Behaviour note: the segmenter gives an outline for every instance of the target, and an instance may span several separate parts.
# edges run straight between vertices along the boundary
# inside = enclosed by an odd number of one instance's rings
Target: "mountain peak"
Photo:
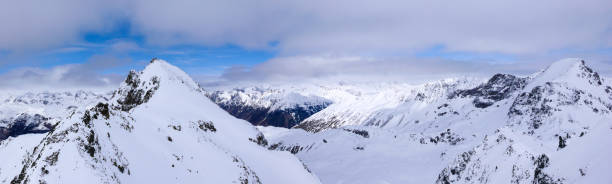
[[[582,85],[584,80],[588,81],[589,84],[596,85],[601,85],[602,83],[600,76],[589,67],[586,65],[584,60],[579,58],[568,58],[557,61],[553,63],[548,67],[544,70],[537,74],[533,79],[530,86],[533,87],[544,84],[548,82],[559,82]]]
[[[566,71],[578,69],[580,68],[580,66],[585,64],[584,60],[580,58],[565,58],[552,63],[549,67],[547,67],[546,71],[549,72],[561,71],[566,70]]]
[[[155,58],[141,72],[131,71],[119,89],[114,93],[118,96],[113,96],[114,101],[118,102],[122,110],[127,111],[139,105],[147,102],[156,94],[160,91],[168,91],[201,92],[199,85],[187,74],[182,70],[175,66],[163,60]]]
[[[197,84],[189,75],[179,68],[171,64],[164,60],[154,58],[147,67],[143,70],[141,75],[144,79],[148,79],[156,76],[159,77],[162,81],[167,80],[179,82],[188,86],[195,89],[199,88]]]
[[[549,78],[551,79],[556,78],[572,73],[580,71],[581,65],[584,65],[584,60],[583,60],[579,58],[566,58],[568,59],[563,59],[555,62],[550,65],[537,76],[540,78]]]
[[[159,80],[161,88],[167,87],[172,88],[182,88],[186,87],[190,90],[195,91],[201,91],[200,87],[186,72],[164,60],[155,58],[151,60],[150,64],[146,66],[144,70],[138,74],[140,79],[147,81],[152,80]]]

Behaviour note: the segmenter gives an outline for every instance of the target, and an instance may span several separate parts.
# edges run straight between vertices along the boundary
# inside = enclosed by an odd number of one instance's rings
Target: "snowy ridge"
[[[203,93],[194,81],[179,69],[161,60],[154,60],[141,72],[131,72],[127,79],[113,95],[111,101],[102,101],[93,106],[78,110],[63,120],[37,144],[35,148],[24,156],[19,174],[12,176],[1,175],[0,180],[15,183],[42,182],[47,183],[80,183],[84,181],[99,183],[273,183],[319,183],[317,178],[307,171],[299,160],[287,153],[266,150],[263,146],[267,145],[267,141],[260,132],[245,121],[234,118],[210,101]],[[9,164],[0,166],[2,169],[16,166]]]

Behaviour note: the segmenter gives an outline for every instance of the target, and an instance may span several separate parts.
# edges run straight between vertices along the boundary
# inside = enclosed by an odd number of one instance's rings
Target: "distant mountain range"
[[[298,124],[308,117],[322,110],[333,102],[325,98],[318,96],[304,94],[283,89],[265,89],[253,87],[246,88],[241,88],[228,91],[218,91],[208,92],[207,96],[222,108],[234,116],[249,121],[254,125],[271,126],[290,128]]]
[[[7,92],[0,96],[0,142],[10,136],[15,137],[23,134],[34,133],[45,133],[49,131],[56,122],[70,114],[79,106],[86,106],[95,102],[107,99],[108,94],[100,94],[93,92],[79,90],[74,92],[69,91],[61,92],[27,92],[23,93],[15,92]]]

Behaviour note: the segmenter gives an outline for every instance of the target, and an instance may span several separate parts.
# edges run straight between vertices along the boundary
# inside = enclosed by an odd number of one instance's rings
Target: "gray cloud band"
[[[181,0],[177,1],[147,0],[117,1],[93,1],[60,0],[56,1],[4,1],[0,7],[0,22],[4,26],[0,31],[0,49],[11,50],[51,47],[80,40],[84,32],[109,32],[121,22],[128,22],[133,33],[144,36],[149,44],[161,45],[192,44],[211,46],[231,44],[254,49],[267,49],[273,47],[288,55],[328,52],[353,53],[382,53],[405,52],[441,44],[452,51],[495,52],[518,54],[538,52],[569,48],[596,48],[612,46],[612,24],[609,20],[612,15],[612,1],[602,0],[570,1],[555,1],[551,0],[535,1],[520,0],[503,2],[479,0],[457,1],[352,1],[348,0],[332,1],[319,0],[311,1],[247,1],[237,0],[219,1]]]

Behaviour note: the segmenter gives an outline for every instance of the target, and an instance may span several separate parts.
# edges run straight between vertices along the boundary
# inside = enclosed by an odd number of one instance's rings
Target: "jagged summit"
[[[114,93],[112,102],[119,106],[124,111],[128,111],[138,105],[148,102],[150,98],[159,91],[169,91],[165,93],[178,94],[195,93],[191,95],[200,95],[202,91],[198,84],[187,74],[177,67],[172,65],[165,61],[160,59],[153,59],[145,68],[143,71],[139,72],[132,70],[121,85],[121,87]]]

